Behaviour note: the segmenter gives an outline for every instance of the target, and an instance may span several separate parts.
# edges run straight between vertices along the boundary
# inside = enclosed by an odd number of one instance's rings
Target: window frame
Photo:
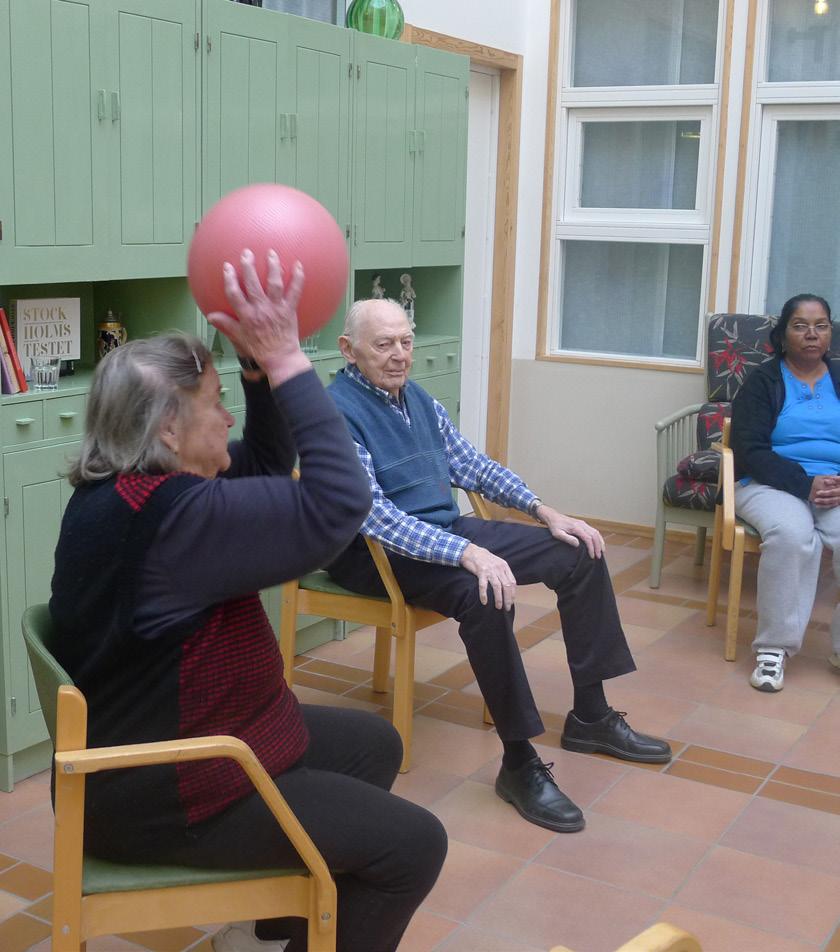
[[[566,147],[566,173],[563,184],[562,220],[570,224],[630,223],[647,226],[656,225],[676,229],[685,228],[694,229],[707,223],[712,195],[709,188],[709,169],[710,157],[708,147],[699,149],[694,209],[680,209],[631,207],[585,206],[578,204],[581,191],[584,158],[583,151],[583,127],[585,123],[610,122],[665,122],[700,121],[700,144],[708,141],[712,116],[709,106],[683,106],[637,107],[618,108],[567,107],[565,120],[567,124]]]
[[[746,206],[745,225],[742,235],[738,285],[745,308],[754,313],[765,313],[767,297],[778,135],[778,122],[783,121],[837,121],[840,117],[840,81],[767,81],[770,35],[771,0],[757,0],[756,23],[756,62],[750,94],[750,132],[747,153],[744,196]]]
[[[554,78],[553,140],[546,145],[552,163],[550,217],[543,233],[549,247],[545,250],[542,280],[546,283],[539,319],[536,359],[541,359],[699,372],[703,369],[704,328],[709,286],[720,113],[721,78],[723,66],[727,0],[719,0],[713,83],[660,86],[572,87],[575,2],[560,3],[557,48],[560,65]],[[693,358],[611,354],[560,348],[564,241],[623,241],[634,243],[697,244],[703,247],[701,294],[697,312],[697,345]],[[582,172],[582,121],[658,121],[683,119],[702,121],[695,209],[592,209],[574,205],[574,198],[579,195]]]

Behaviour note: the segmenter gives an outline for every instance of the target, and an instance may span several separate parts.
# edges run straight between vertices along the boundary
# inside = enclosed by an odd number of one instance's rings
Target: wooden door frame
[[[506,464],[508,449],[516,248],[523,59],[521,55],[406,24],[402,41],[469,56],[471,63],[497,69],[500,75],[499,114],[490,340],[490,353],[488,382],[486,454],[494,459]]]

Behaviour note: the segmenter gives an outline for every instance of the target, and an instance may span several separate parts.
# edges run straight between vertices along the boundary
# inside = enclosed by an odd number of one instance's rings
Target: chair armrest
[[[60,774],[86,774],[113,769],[221,758],[234,760],[245,772],[317,883],[319,917],[330,910],[329,900],[334,902],[335,885],[323,857],[249,746],[236,737],[220,735],[169,741],[76,750],[55,751],[56,772]],[[78,708],[79,698],[84,703],[81,693],[75,687],[64,685],[58,690],[59,719],[62,707],[71,706]]]
[[[679,461],[697,449],[697,416],[703,404],[694,404],[684,408],[655,423],[657,456],[657,478],[658,490],[660,494],[665,480],[676,473],[676,468]]]
[[[492,518],[490,507],[486,499],[478,492],[474,490],[464,490],[473,509],[474,514],[479,518],[487,520]]]
[[[722,528],[724,548],[731,551],[733,545],[736,520],[734,504],[734,455],[731,448],[720,444],[715,444],[721,454],[721,461],[719,485],[722,498],[722,509],[723,513]]]
[[[405,611],[405,601],[384,548],[380,542],[365,535],[364,538],[390,600],[394,612]]]
[[[667,429],[686,417],[699,412],[703,404],[694,404],[685,407],[656,422],[654,425],[657,432]]]

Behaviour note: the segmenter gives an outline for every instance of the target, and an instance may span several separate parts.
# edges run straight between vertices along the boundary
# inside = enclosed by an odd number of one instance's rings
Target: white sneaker
[[[750,684],[758,690],[768,692],[776,692],[782,690],[784,677],[784,667],[786,656],[783,650],[766,649],[758,652],[756,658],[756,667],[750,677]]]
[[[279,940],[261,940],[255,936],[255,921],[230,923],[214,935],[211,941],[214,952],[284,952],[289,942],[289,939]]]

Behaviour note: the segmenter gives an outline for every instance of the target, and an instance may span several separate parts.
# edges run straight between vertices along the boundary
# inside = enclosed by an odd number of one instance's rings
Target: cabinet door
[[[278,181],[291,184],[294,176],[289,145],[289,114],[292,98],[281,82],[288,57],[289,16],[233,3],[228,0],[207,0],[204,11],[206,25],[204,103],[205,132],[203,158],[203,209],[207,209],[223,195],[234,189],[251,183]]]
[[[94,279],[105,276],[101,257],[106,246],[104,197],[96,190],[104,169],[100,140],[105,119],[96,118],[97,88],[104,85],[101,65],[90,51],[98,43],[98,22],[89,0],[0,0],[0,151],[0,219],[3,225],[0,246],[0,284]]]
[[[68,481],[60,474],[66,469],[68,458],[78,451],[78,442],[6,454],[3,459],[5,490],[9,505],[6,521],[6,588],[7,611],[5,622],[10,678],[9,688],[8,733],[11,752],[39,743],[47,737],[21,631],[21,618],[25,607],[48,601],[54,565],[54,553],[63,512],[72,491]],[[13,715],[11,698],[15,698]]]
[[[350,54],[351,34],[349,30],[301,18],[290,18],[290,74],[286,86],[293,94],[292,110],[289,116],[289,141],[292,157],[293,178],[290,183],[315,198],[328,209],[343,229],[348,229],[350,221],[349,194],[350,152]]]
[[[354,37],[354,55],[356,82],[354,180],[353,191],[354,237],[353,263],[355,268],[403,267],[412,263],[413,178],[414,118],[415,84],[415,50],[412,46],[358,33]]]
[[[105,101],[109,164],[110,276],[115,278],[160,277],[186,274],[186,249],[197,217],[197,75],[199,58],[195,45],[197,24],[194,0],[102,0],[105,7],[106,58],[111,68]]]
[[[412,264],[416,266],[459,264],[463,263],[464,247],[466,156],[467,134],[469,60],[465,57],[418,46],[417,52],[416,107],[416,143],[414,189],[414,244]]]

